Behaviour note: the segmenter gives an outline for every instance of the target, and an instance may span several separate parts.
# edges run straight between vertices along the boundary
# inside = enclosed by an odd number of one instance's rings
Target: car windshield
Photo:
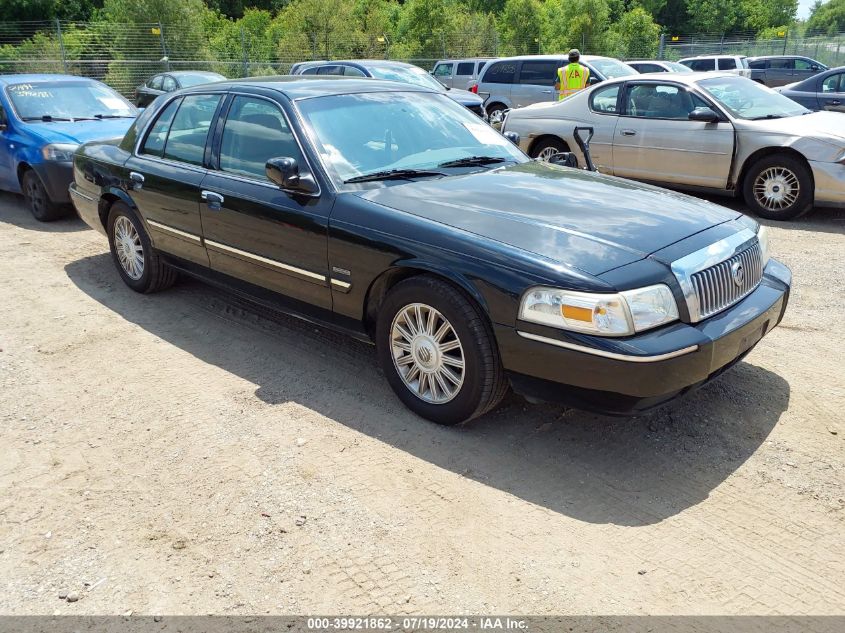
[[[662,62],[670,71],[675,72],[690,72],[690,68],[684,65],[677,62]]]
[[[634,68],[617,60],[609,58],[597,59],[589,60],[589,64],[606,78],[611,79],[638,74]]]
[[[475,157],[484,157],[490,165],[475,165],[472,169],[488,169],[503,161],[526,162],[529,158],[508,140],[469,111],[444,95],[422,92],[378,92],[372,93],[326,96],[302,100],[297,105],[313,134],[316,147],[333,178],[341,183],[365,175],[392,170],[443,170],[444,163]]]
[[[90,82],[74,81],[50,81],[46,82],[22,83],[9,85],[6,90],[17,114],[23,120],[70,120],[83,119],[136,117],[138,110],[119,94],[103,85]]]
[[[410,84],[442,92],[445,90],[443,85],[422,69],[417,67],[391,66],[373,66],[368,68],[371,74],[376,78]]]
[[[745,78],[737,77],[723,77],[699,81],[698,85],[734,116],[743,119],[770,119],[790,117],[804,114],[810,111],[794,101],[758,83]]]
[[[178,75],[178,81],[183,88],[219,81],[227,79],[223,76],[215,73],[206,73],[208,74],[184,75]]]

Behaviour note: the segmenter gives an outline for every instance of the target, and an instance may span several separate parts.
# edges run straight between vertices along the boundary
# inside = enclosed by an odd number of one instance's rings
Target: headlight
[[[73,155],[78,146],[77,144],[49,144],[42,148],[42,155],[44,159],[49,161],[66,162],[72,161]]]
[[[763,266],[764,268],[769,260],[769,236],[767,227],[761,224],[758,229],[757,234],[760,250],[762,267]]]
[[[519,319],[572,331],[604,336],[628,336],[678,319],[678,311],[674,297],[667,285],[659,284],[638,289],[612,294],[576,292],[545,287],[533,288],[524,295],[521,303]]]

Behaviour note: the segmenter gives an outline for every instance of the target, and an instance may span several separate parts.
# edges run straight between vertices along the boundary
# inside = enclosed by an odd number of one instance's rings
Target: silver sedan
[[[522,149],[534,157],[549,158],[557,152],[577,151],[574,133],[575,126],[592,126],[596,132],[591,144],[592,158],[600,172],[675,187],[743,195],[748,205],[762,217],[779,220],[792,219],[810,210],[815,205],[845,207],[845,115],[833,112],[813,112],[766,87],[736,75],[715,73],[655,74],[609,80],[560,102],[537,104],[507,112],[501,131],[518,133]]]

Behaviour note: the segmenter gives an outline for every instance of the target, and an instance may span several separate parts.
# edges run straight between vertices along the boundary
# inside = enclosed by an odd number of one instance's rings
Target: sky
[[[797,17],[802,20],[808,18],[810,14],[810,10],[815,1],[816,0],[799,0],[799,3]]]

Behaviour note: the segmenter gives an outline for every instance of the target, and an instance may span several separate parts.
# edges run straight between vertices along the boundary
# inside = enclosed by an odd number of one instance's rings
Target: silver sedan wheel
[[[144,268],[144,257],[143,248],[139,234],[129,219],[121,215],[115,220],[114,229],[114,247],[121,266],[126,274],[133,280],[137,281],[143,276]]]
[[[560,152],[553,147],[547,147],[540,151],[537,157],[539,160],[547,162],[554,156]]]
[[[791,207],[798,199],[800,192],[800,183],[796,174],[785,167],[774,166],[766,169],[758,175],[754,183],[753,191],[757,204],[770,211],[778,211]]]
[[[456,332],[448,320],[436,309],[426,304],[415,303],[406,306],[397,313],[391,325],[391,348],[394,365],[405,385],[414,395],[426,402],[434,404],[444,404],[456,397],[463,385],[465,374],[465,360],[462,346]]]

